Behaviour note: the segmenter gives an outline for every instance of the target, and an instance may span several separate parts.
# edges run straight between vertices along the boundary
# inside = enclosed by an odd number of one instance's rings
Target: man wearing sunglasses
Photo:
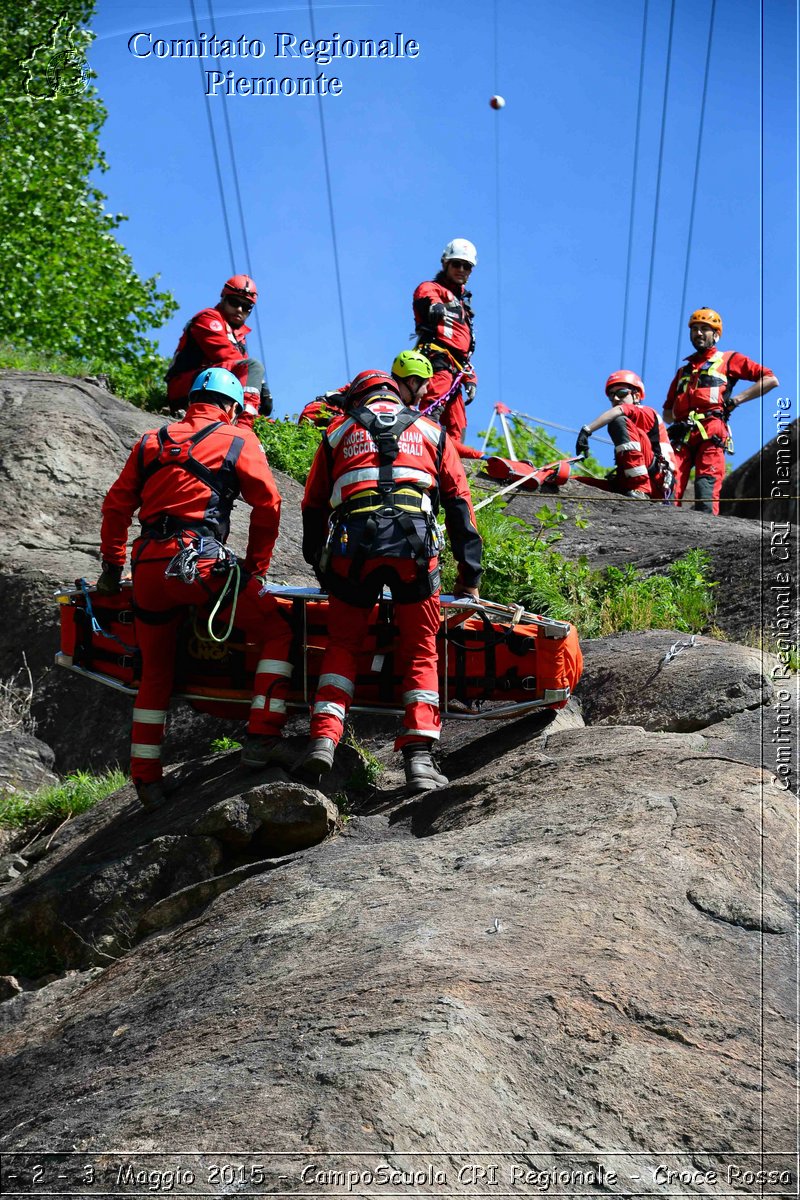
[[[576,455],[588,455],[590,434],[606,427],[613,442],[616,466],[606,479],[600,480],[590,476],[575,476],[580,481],[636,499],[669,500],[676,472],[676,462],[665,424],[655,410],[642,404],[645,394],[644,384],[638,375],[631,371],[621,370],[611,374],[606,382],[605,391],[613,407],[606,410],[580,430],[576,443]]]
[[[416,348],[430,360],[434,373],[428,387],[423,409],[444,427],[461,458],[482,458],[481,452],[464,444],[467,423],[464,395],[468,404],[475,396],[477,376],[469,360],[474,349],[472,295],[466,288],[471,272],[478,262],[476,248],[469,240],[458,238],[449,242],[442,253],[442,268],[434,280],[421,283],[414,292],[413,307],[418,342]]]
[[[186,406],[190,388],[199,371],[211,367],[223,368],[234,374],[243,386],[245,406],[240,423],[251,424],[256,415],[268,416],[272,413],[273,400],[265,380],[265,369],[262,363],[248,355],[245,341],[250,329],[245,323],[258,298],[256,284],[249,275],[239,274],[228,279],[224,284],[218,305],[199,311],[185,326],[166,376],[170,411],[174,415]]]

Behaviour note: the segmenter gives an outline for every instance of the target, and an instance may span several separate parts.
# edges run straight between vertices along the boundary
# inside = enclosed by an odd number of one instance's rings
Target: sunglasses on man
[[[619,399],[633,394],[631,388],[620,388],[610,392],[610,397],[613,399]]]
[[[463,260],[456,260],[450,260],[450,265],[457,269],[463,269],[468,273],[472,273],[473,265]]]
[[[241,310],[243,313],[248,314],[252,311],[253,305],[250,301],[227,295],[224,298],[224,302],[230,307]]]

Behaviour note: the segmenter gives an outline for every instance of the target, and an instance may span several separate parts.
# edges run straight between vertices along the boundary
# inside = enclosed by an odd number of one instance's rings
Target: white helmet
[[[455,259],[465,261],[474,267],[477,265],[477,252],[474,244],[467,240],[462,238],[458,238],[449,242],[443,251],[441,259],[442,263]]]

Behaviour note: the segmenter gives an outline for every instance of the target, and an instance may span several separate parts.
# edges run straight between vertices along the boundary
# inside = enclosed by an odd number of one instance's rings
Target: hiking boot
[[[271,736],[255,734],[248,734],[240,756],[241,765],[253,769],[259,769],[270,765],[287,766],[290,760],[288,749],[280,736]]]
[[[443,787],[449,784],[449,779],[437,771],[433,763],[430,750],[426,745],[414,743],[403,747],[404,766],[406,779],[406,795],[413,795],[420,792]]]
[[[633,490],[623,493],[628,498],[639,500],[649,500],[650,498],[649,494],[641,490]]]
[[[330,771],[333,765],[336,745],[332,739],[327,737],[311,738],[304,752],[296,764],[294,769],[297,774],[312,779],[318,779],[321,775]]]
[[[147,812],[152,811],[163,806],[167,800],[169,791],[163,779],[149,782],[134,781],[135,790],[140,803]]]

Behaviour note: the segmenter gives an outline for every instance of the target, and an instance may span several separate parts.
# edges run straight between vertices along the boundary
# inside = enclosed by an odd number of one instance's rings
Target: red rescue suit
[[[678,466],[675,494],[678,505],[685,492],[693,466],[695,470],[695,509],[719,515],[719,497],[725,474],[725,448],[729,444],[730,434],[726,418],[726,404],[736,383],[742,380],[757,381],[772,373],[769,369],[737,352],[720,351],[716,348],[693,353],[679,369],[669,388],[665,411],[671,410],[675,424],[671,428]],[[686,427],[676,429],[678,423]]]
[[[246,324],[234,330],[224,317],[220,306],[206,308],[195,315],[185,326],[166,376],[168,401],[172,409],[184,406],[192,384],[200,371],[209,367],[219,367],[230,370],[245,387],[248,371],[246,339],[251,330]]]
[[[248,546],[236,611],[236,626],[262,647],[249,723],[250,732],[263,735],[279,735],[286,719],[285,697],[291,672],[289,657],[291,631],[272,596],[259,596],[261,582],[253,576],[266,574],[278,531],[280,499],[262,448],[251,429],[233,425],[220,407],[209,403],[192,403],[184,420],[144,434],[134,447],[122,471],[104,499],[100,549],[105,562],[122,566],[125,562],[127,535],[134,512],[138,509],[143,532],[134,542],[131,556],[136,635],[142,658],[142,675],[133,711],[131,774],[135,782],[152,782],[162,777],[161,749],[168,706],[173,686],[178,629],[190,605],[208,609],[225,586],[234,558],[224,547],[233,501],[240,495],[252,508]],[[220,625],[230,617],[230,602],[218,615]],[[180,556],[187,568],[177,571]]]
[[[463,443],[467,422],[462,385],[477,385],[477,376],[469,360],[475,345],[473,330],[473,311],[471,307],[471,293],[464,289],[459,294],[444,284],[444,273],[440,271],[435,280],[421,283],[414,292],[413,309],[419,350],[429,358],[435,371],[421,406],[427,408],[447,396],[439,420],[456,446],[459,456],[465,458],[481,458],[481,452]]]
[[[327,392],[305,405],[298,419],[298,424],[308,423],[313,424],[319,428],[326,429],[336,417],[342,416],[342,398],[348,389],[349,384],[337,390]]]
[[[384,386],[328,429],[314,459],[302,503],[304,532],[303,553],[330,594],[329,639],[312,712],[311,737],[328,737],[338,744],[355,688],[357,654],[362,647],[369,616],[385,584],[393,591],[394,619],[401,637],[396,657],[403,678],[405,718],[394,748],[439,738],[440,725],[436,638],[439,628],[439,533],[435,518],[440,497],[462,586],[478,587],[482,541],[477,531],[468,485],[456,449],[439,425],[404,406],[389,376]]]

